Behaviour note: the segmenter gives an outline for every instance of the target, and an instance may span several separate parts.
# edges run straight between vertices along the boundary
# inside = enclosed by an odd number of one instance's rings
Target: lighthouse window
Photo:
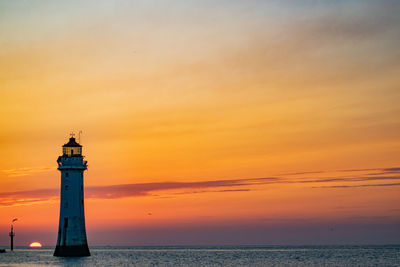
[[[65,174],[65,177],[69,177],[69,173],[67,171]]]
[[[68,188],[68,185],[65,185],[65,189],[67,192]]]

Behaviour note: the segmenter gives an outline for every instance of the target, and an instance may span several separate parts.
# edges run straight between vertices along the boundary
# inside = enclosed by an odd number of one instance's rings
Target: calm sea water
[[[13,252],[0,253],[0,266],[176,266],[302,266],[400,266],[400,245],[392,245],[388,246],[293,246],[231,247],[91,247],[92,257],[76,258],[61,258],[52,256],[53,248],[27,249],[17,249]]]

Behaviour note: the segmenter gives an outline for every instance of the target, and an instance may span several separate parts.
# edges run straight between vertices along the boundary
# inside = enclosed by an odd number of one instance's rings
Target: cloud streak
[[[399,182],[375,184],[354,184],[357,183],[370,182],[393,181],[400,180],[400,168],[396,167],[392,168],[358,169],[335,171],[332,173],[341,172],[342,176],[323,177],[311,178],[306,176],[296,177],[289,175],[253,178],[247,178],[223,180],[212,180],[193,182],[175,182],[171,181],[151,183],[140,183],[102,186],[90,186],[86,188],[86,198],[91,199],[114,199],[145,196],[160,196],[160,194],[154,192],[167,192],[167,194],[179,195],[203,193],[213,193],[244,192],[258,190],[257,186],[277,184],[310,184],[312,188],[346,188],[381,187],[400,186]],[[59,189],[38,189],[34,190],[7,192],[0,193],[0,206],[27,205],[45,201],[57,200],[59,196]],[[312,172],[291,173],[297,175],[329,173],[328,171],[316,171]],[[319,183],[327,183],[330,185],[312,186]],[[380,175],[376,175],[376,171],[379,171]]]
[[[353,188],[370,187],[378,187],[395,186],[400,186],[400,183],[387,183],[385,184],[371,184],[353,185],[335,185],[329,186],[311,187],[314,188]]]
[[[23,167],[25,168],[7,169],[0,170],[0,173],[2,173],[6,175],[7,176],[12,177],[25,176],[38,173],[45,172],[49,171],[54,170],[54,167]]]
[[[39,202],[48,201],[53,200],[58,198],[59,189],[38,189],[34,190],[21,191],[9,192],[4,192],[0,193],[0,206],[7,206],[26,205],[33,204]]]

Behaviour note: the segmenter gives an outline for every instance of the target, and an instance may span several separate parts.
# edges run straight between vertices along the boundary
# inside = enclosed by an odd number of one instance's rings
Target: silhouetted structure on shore
[[[10,250],[13,251],[14,245],[14,239],[15,233],[13,229],[13,225],[11,225],[11,230],[9,234],[10,238]]]

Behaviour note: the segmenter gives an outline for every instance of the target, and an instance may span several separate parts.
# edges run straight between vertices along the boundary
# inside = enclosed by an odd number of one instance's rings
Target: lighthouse
[[[82,146],[78,143],[76,141],[72,133],[69,142],[63,145],[62,156],[59,156],[57,161],[58,165],[58,169],[61,173],[60,208],[58,235],[56,248],[54,252],[54,256],[67,257],[73,257],[90,256],[90,252],[87,243],[85,224],[84,207],[84,186],[83,182],[84,172],[87,168],[87,163],[82,155]]]

